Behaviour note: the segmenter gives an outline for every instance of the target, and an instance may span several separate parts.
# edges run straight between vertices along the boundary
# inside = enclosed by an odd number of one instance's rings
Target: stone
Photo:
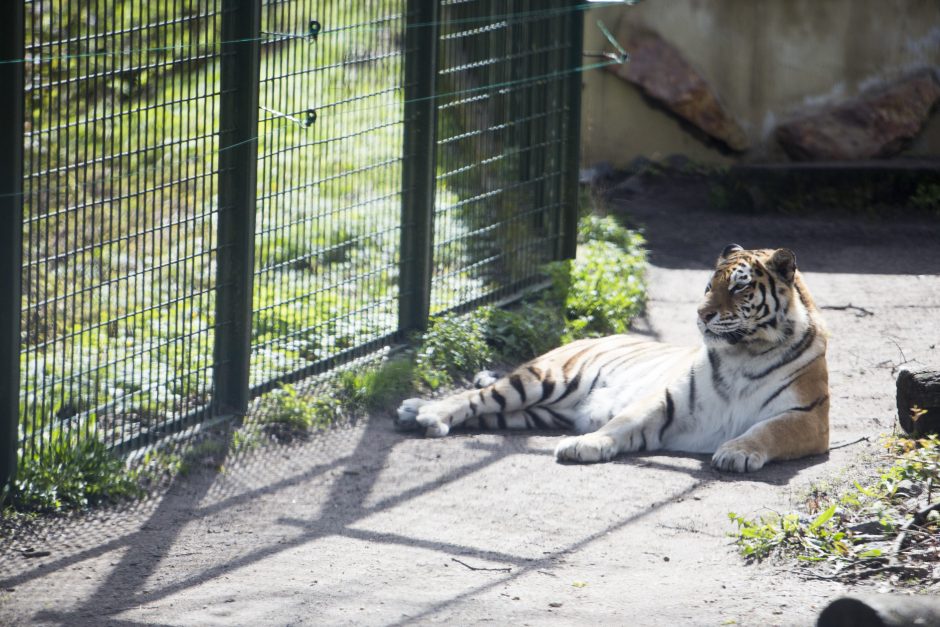
[[[886,86],[868,91],[854,99],[819,112],[784,123],[775,129],[776,140],[792,159],[801,161],[854,160],[890,157],[902,151],[921,130],[927,121],[933,108],[940,99],[940,81],[933,70],[927,69],[915,73]]]
[[[607,65],[607,69],[626,81],[638,87],[648,97],[732,150],[740,152],[746,151],[749,146],[748,138],[743,130],[721,104],[716,93],[676,48],[652,31],[637,30],[627,34],[624,47],[629,54],[629,60],[622,64]]]

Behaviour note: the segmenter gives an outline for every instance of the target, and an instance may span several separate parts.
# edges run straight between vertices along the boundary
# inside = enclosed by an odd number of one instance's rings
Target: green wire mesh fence
[[[15,126],[22,122],[22,141],[0,149],[4,164],[22,164],[0,181],[0,202],[11,227],[0,232],[0,263],[20,270],[0,305],[2,328],[16,330],[20,341],[0,345],[0,394],[14,443],[0,455],[38,455],[57,438],[98,438],[120,451],[136,448],[211,417],[245,413],[248,401],[281,383],[297,380],[402,340],[434,315],[510,296],[542,281],[541,264],[573,254],[583,6],[560,0],[366,0],[361,2],[298,0],[125,0],[25,0],[0,11],[13,35],[0,50],[0,74],[24,88],[0,97]]]

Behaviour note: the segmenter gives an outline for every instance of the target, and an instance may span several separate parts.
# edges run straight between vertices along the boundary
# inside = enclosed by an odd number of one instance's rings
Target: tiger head
[[[796,265],[795,255],[791,250],[783,248],[777,249],[746,250],[734,243],[724,249],[717,261],[715,270],[706,287],[704,301],[698,309],[698,326],[708,344],[776,344],[793,335],[795,319],[801,316],[805,318],[812,305],[805,293]],[[792,306],[800,301],[805,307]]]

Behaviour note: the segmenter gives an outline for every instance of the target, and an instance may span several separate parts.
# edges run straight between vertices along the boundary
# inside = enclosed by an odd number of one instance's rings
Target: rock
[[[897,401],[898,417],[900,425],[906,433],[917,436],[933,433],[940,433],[940,372],[936,371],[924,370],[914,372],[903,370],[899,374],[897,380]]]
[[[745,151],[749,146],[747,137],[743,130],[721,105],[716,94],[701,75],[685,60],[676,48],[651,31],[637,30],[627,35],[624,46],[631,58],[625,63],[606,66],[608,70],[640,88],[646,95],[708,135],[736,151]]]
[[[940,82],[933,70],[923,70],[887,86],[867,92],[855,99],[820,112],[785,123],[776,128],[775,135],[778,142],[793,160],[853,160],[886,157],[897,154],[920,132],[929,117],[931,110],[940,98]]]

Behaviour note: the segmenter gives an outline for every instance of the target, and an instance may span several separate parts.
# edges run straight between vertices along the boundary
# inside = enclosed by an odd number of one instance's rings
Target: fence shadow
[[[54,554],[40,565],[0,579],[0,589],[17,589],[44,577],[52,577],[115,552],[121,552],[95,587],[75,608],[40,610],[32,619],[44,623],[68,625],[120,625],[140,623],[116,618],[123,612],[160,603],[181,592],[224,577],[276,555],[326,537],[343,537],[388,545],[399,545],[509,564],[512,572],[481,587],[465,591],[442,603],[446,605],[532,571],[549,567],[553,560],[577,550],[612,531],[626,527],[659,508],[720,477],[706,469],[679,469],[662,463],[662,469],[687,471],[694,480],[690,486],[659,496],[655,504],[534,560],[511,551],[485,550],[457,541],[433,540],[404,534],[360,529],[353,527],[366,518],[421,498],[514,455],[550,455],[527,446],[522,437],[503,433],[499,443],[451,440],[449,446],[468,446],[478,456],[472,461],[456,466],[433,478],[371,503],[366,500],[375,490],[381,469],[397,463],[389,457],[396,446],[412,436],[394,431],[388,419],[372,417],[357,427],[335,430],[306,443],[282,449],[270,448],[226,459],[224,474],[201,471],[173,484],[166,494],[136,507],[120,509],[81,525],[82,543],[91,548],[76,550],[58,558]],[[261,544],[188,573],[175,570],[171,582],[161,583],[168,569],[186,568],[179,555],[181,539],[192,544],[194,526],[207,529],[237,517],[240,510],[260,500],[271,500],[293,489],[305,490],[331,478],[333,482],[322,502],[344,504],[339,510],[326,509],[317,516],[301,517],[278,514],[273,523],[297,530],[296,535]],[[618,459],[617,464],[640,466],[659,464],[650,455]],[[124,529],[113,538],[113,518],[124,519]],[[430,616],[443,605],[426,607],[422,616]],[[58,551],[54,538],[49,548]]]

